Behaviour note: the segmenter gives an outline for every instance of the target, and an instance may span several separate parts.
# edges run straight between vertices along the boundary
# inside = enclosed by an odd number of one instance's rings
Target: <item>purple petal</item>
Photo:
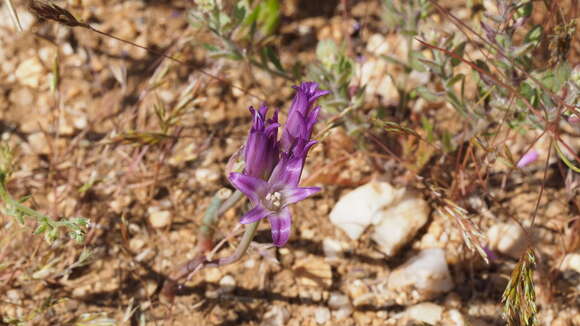
[[[309,150],[317,141],[307,141],[303,139],[296,140],[291,148],[289,153],[283,154],[280,160],[274,169],[269,180],[269,183],[277,185],[284,185],[297,186],[299,182],[303,168],[306,156]]]
[[[308,136],[303,138],[308,139],[309,139],[312,133],[313,127],[317,120],[318,115],[321,108],[322,107],[318,106],[311,110],[306,118],[305,122],[307,126]]]
[[[259,178],[267,178],[271,173],[278,160],[279,152],[279,148],[277,140],[277,136],[279,124],[277,122],[277,114],[266,123],[265,121],[268,108],[263,105],[257,112],[252,106],[249,109],[253,116],[253,123],[246,142],[244,154],[245,167],[244,174]]]
[[[270,215],[268,218],[271,226],[271,229],[273,244],[279,247],[284,246],[288,241],[291,229],[291,216],[290,212],[288,208],[284,208],[277,214]]]
[[[297,91],[293,100],[288,114],[288,118],[286,124],[282,133],[281,146],[282,151],[289,151],[289,150],[296,138],[310,139],[313,127],[317,121],[317,117],[320,109],[319,107],[313,108],[315,101],[320,97],[331,92],[318,89],[318,84],[314,82],[305,82],[293,87]]]
[[[276,188],[280,187],[289,186],[297,186],[300,178],[301,173],[304,160],[299,158],[294,158],[287,154],[282,156],[282,157],[274,169],[270,178],[268,182]]]
[[[322,189],[318,187],[306,187],[300,188],[299,186],[295,188],[286,188],[280,191],[284,200],[284,206],[296,203],[296,202],[301,201],[314,194],[320,191]]]
[[[245,163],[245,174],[259,178],[263,178],[269,176],[274,166],[277,162],[279,154],[278,143],[262,131],[252,131],[248,137],[245,149],[244,157]],[[273,134],[275,138],[276,131]]]
[[[244,215],[240,220],[241,225],[242,224],[248,224],[253,223],[272,214],[272,212],[261,205],[258,205],[252,209],[245,214]]]
[[[307,121],[300,112],[296,112],[290,115],[282,132],[281,144],[281,148],[285,151],[289,151],[292,145],[298,138],[302,138],[309,139],[311,134],[311,130],[307,131],[308,127]]]
[[[239,190],[250,199],[252,203],[258,203],[260,198],[264,196],[264,193],[268,186],[268,184],[264,180],[250,176],[245,175],[240,173],[235,172],[229,174],[229,180],[235,188]]]
[[[259,110],[259,112],[263,119],[265,120],[265,117],[267,113],[268,109],[269,108],[265,105],[262,105]]]
[[[534,149],[533,149],[529,151],[518,161],[517,166],[518,168],[522,168],[532,163],[537,160],[539,156],[538,152]]]

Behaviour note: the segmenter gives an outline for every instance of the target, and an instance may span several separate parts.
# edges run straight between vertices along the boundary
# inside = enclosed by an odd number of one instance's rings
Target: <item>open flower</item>
[[[313,127],[316,122],[320,107],[314,107],[315,100],[329,92],[318,89],[317,83],[308,82],[296,87],[297,93],[293,100],[281,140],[277,141],[278,124],[277,110],[272,118],[266,121],[267,107],[263,106],[257,111],[250,107],[254,120],[244,150],[245,170],[241,173],[235,172],[229,174],[228,178],[234,187],[246,195],[252,203],[252,208],[241,219],[241,224],[250,224],[267,217],[270,222],[273,242],[277,246],[282,246],[287,243],[291,228],[291,215],[288,205],[298,202],[321,190],[317,187],[298,187],[303,168],[308,151],[316,142],[310,140]]]
[[[268,218],[271,228],[273,243],[280,247],[286,244],[291,228],[291,214],[287,206],[302,200],[320,191],[319,187],[298,187],[305,157],[309,149],[315,142],[313,141],[306,143],[302,141],[294,146],[294,150],[290,153],[283,153],[280,160],[274,169],[268,181],[239,173],[231,173],[229,177],[230,182],[250,199],[253,208],[242,217],[240,223],[245,224],[253,223],[264,218]]]

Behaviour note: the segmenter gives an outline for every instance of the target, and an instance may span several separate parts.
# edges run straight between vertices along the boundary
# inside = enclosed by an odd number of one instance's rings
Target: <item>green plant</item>
[[[1,210],[3,214],[16,218],[22,225],[25,225],[25,219],[30,218],[36,221],[35,235],[44,234],[46,241],[50,243],[59,238],[60,230],[64,229],[68,230],[69,237],[80,243],[84,242],[87,227],[89,226],[89,219],[78,217],[66,219],[55,220],[48,216],[24,205],[24,203],[31,197],[27,196],[19,199],[14,199],[7,190],[7,182],[13,167],[13,152],[7,145],[3,144],[0,147],[0,199],[2,202]]]
[[[296,78],[284,68],[277,53],[276,49],[272,44],[274,38],[273,35],[278,25],[280,13],[280,5],[278,0],[265,0],[261,1],[241,0],[227,6],[216,0],[198,0],[196,8],[192,9],[189,14],[189,20],[192,27],[199,30],[208,30],[215,38],[217,42],[206,42],[201,44],[209,51],[209,56],[215,58],[225,58],[235,61],[242,61],[280,77],[290,80]]]

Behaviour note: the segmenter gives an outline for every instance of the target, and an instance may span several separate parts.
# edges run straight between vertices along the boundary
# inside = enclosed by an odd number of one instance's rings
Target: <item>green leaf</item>
[[[459,81],[463,80],[465,77],[465,75],[461,73],[454,76],[449,80],[446,83],[446,85],[448,88],[453,86],[453,85]]]
[[[48,226],[47,224],[43,223],[41,223],[36,229],[34,232],[35,235],[38,235],[43,233],[47,230]]]
[[[202,46],[206,49],[211,52],[217,52],[221,50],[217,47],[211,44],[207,43],[203,43]]]
[[[532,43],[535,45],[541,41],[543,33],[543,27],[540,25],[535,25],[527,34],[524,39],[525,44],[526,43]]]
[[[555,143],[555,148],[557,153],[560,158],[565,164],[567,166],[575,172],[578,173],[580,173],[580,167],[578,167],[568,159],[564,153],[562,151],[557,143]]]
[[[534,43],[526,43],[524,44],[516,47],[512,50],[511,55],[513,57],[520,57],[528,53],[533,49],[534,49],[535,45]]]
[[[458,56],[461,57],[463,57],[464,51],[466,46],[466,42],[464,41],[457,45],[452,51],[454,53]],[[454,67],[460,64],[461,62],[462,61],[458,59],[453,57],[452,59],[451,57],[451,65]]]
[[[532,102],[537,95],[536,90],[526,82],[525,82],[521,84],[520,89],[520,94],[524,97],[529,101]]]
[[[337,55],[339,51],[337,46],[335,42],[331,39],[325,39],[318,42],[316,49],[316,57],[327,69],[331,69],[332,65],[335,64]]]
[[[270,46],[266,46],[268,47],[263,48],[264,54],[266,57],[279,71],[284,72],[284,69],[274,48]]]
[[[260,4],[264,6],[263,7],[259,14],[258,20],[262,25],[262,32],[267,36],[273,34],[278,25],[280,13],[280,5],[278,0],[265,0],[267,1]]]
[[[433,132],[434,127],[431,121],[424,116],[422,116],[421,121],[423,129],[427,132],[427,137],[426,137],[428,142],[431,143],[435,140],[435,136]]]
[[[440,99],[438,95],[431,91],[427,88],[423,86],[418,86],[420,87],[415,88],[416,93],[421,97],[427,101],[430,102],[436,102],[440,101]]]
[[[447,93],[447,97],[449,101],[456,110],[461,113],[465,115],[467,114],[465,106],[466,105],[462,102],[461,102],[457,96],[454,91],[448,91]]]
[[[242,4],[240,1],[234,8],[233,15],[235,23],[236,22],[238,22],[243,21],[246,16],[246,9]]]
[[[565,83],[570,79],[572,73],[572,69],[570,64],[568,62],[564,61],[555,68],[554,73],[554,84],[552,90],[556,92],[560,90]]]
[[[533,5],[531,1],[529,1],[520,5],[518,9],[516,11],[516,17],[519,18],[529,17],[531,14],[533,10]]]
[[[445,149],[446,152],[451,152],[455,149],[454,148],[452,140],[452,136],[450,132],[448,131],[444,131],[442,137],[441,141],[444,149]]]
[[[395,64],[400,66],[404,68],[404,69],[408,69],[411,70],[411,67],[405,63],[398,59],[392,56],[388,55],[381,55],[381,58],[385,59],[387,62]]]
[[[423,55],[419,52],[415,51],[411,51],[409,57],[409,65],[413,70],[421,72],[425,72],[426,68],[422,61],[424,59]]]

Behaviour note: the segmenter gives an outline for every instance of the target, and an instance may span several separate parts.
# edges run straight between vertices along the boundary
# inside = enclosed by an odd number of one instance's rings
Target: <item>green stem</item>
[[[197,251],[204,254],[213,248],[213,238],[215,231],[215,225],[219,216],[223,215],[226,211],[239,201],[243,194],[239,191],[237,191],[230,196],[231,191],[227,189],[222,189],[216,193],[207,209],[198,233],[198,239]]]
[[[246,228],[244,234],[233,255],[216,260],[205,263],[203,267],[216,267],[231,264],[239,260],[247,251],[254,237],[258,227],[260,220],[256,221],[256,222],[246,225]]]

